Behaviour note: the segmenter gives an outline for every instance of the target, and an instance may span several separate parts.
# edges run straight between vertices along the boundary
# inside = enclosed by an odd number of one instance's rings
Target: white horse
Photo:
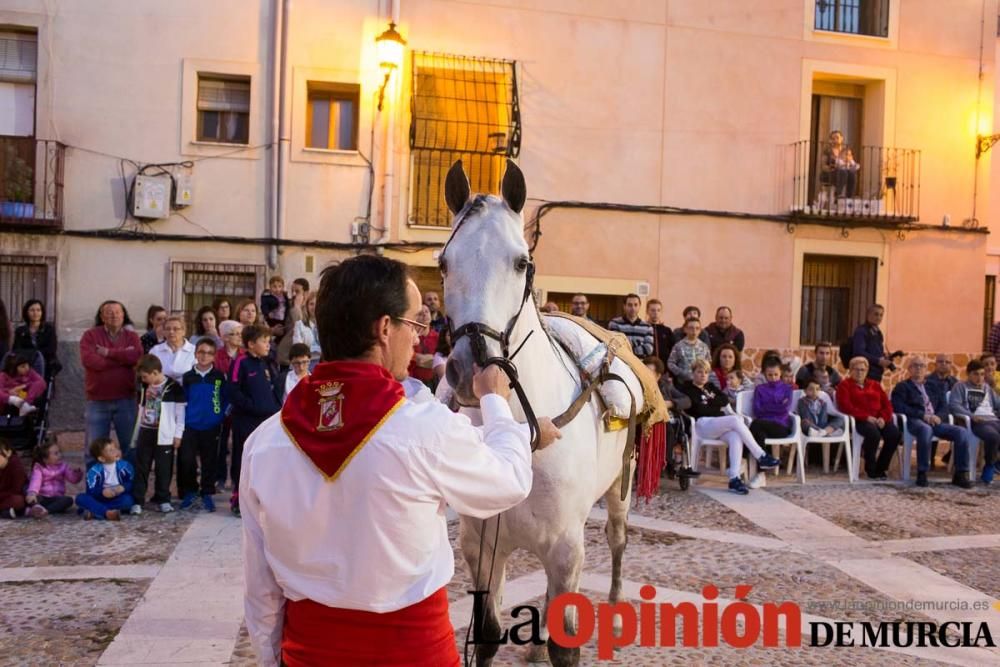
[[[506,346],[489,336],[456,335],[447,369],[447,380],[460,404],[476,404],[471,385],[474,360],[483,352],[474,350],[476,338],[486,343],[486,357],[505,356],[523,346],[514,359],[521,384],[536,415],[554,417],[564,412],[581,390],[579,378],[565,352],[546,336],[531,292],[533,265],[523,233],[522,209],[526,196],[524,177],[509,159],[502,185],[502,198],[491,195],[470,196],[470,186],[460,161],[453,165],[446,179],[446,200],[454,216],[452,234],[439,259],[449,312],[458,335],[466,325],[477,323],[507,335]],[[612,556],[611,603],[619,600],[621,589],[621,562],[627,539],[627,518],[630,492],[621,499],[622,462],[627,439],[625,430],[605,432],[596,394],[572,422],[562,427],[562,439],[533,455],[533,485],[529,497],[521,504],[486,522],[461,516],[460,544],[477,590],[490,590],[483,635],[490,638],[500,637],[499,615],[506,561],[515,548],[525,548],[541,560],[548,579],[545,621],[548,601],[565,592],[577,592],[584,556],[584,525],[595,502],[604,496],[609,517],[605,529]],[[558,667],[578,664],[581,650],[560,647],[548,639],[548,659]],[[498,646],[478,645],[477,666],[491,665]],[[576,632],[577,618],[569,612],[563,620],[568,633]],[[524,418],[519,401],[512,394],[511,405],[516,418]],[[545,659],[545,645],[533,648],[532,660]],[[636,396],[637,410],[641,409],[642,396]],[[498,543],[492,542],[500,521]],[[631,479],[632,464],[626,474]]]

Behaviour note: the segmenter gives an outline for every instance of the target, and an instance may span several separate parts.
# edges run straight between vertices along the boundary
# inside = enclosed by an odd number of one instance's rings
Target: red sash
[[[286,601],[281,649],[283,664],[289,667],[312,667],[318,665],[334,665],[348,667],[456,667],[460,664],[453,627],[449,619],[446,589],[442,588],[423,601],[399,610],[383,614],[329,607],[310,600]]]
[[[318,365],[312,375],[298,383],[287,398],[281,412],[281,424],[292,441],[315,465],[328,481],[333,481],[392,413],[403,403],[405,395],[401,384],[395,380],[387,370],[375,364],[360,362],[326,362]]]

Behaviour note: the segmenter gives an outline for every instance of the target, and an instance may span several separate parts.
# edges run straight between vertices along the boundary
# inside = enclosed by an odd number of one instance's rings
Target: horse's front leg
[[[546,609],[544,619],[548,614],[548,605],[560,594],[578,591],[581,571],[584,558],[584,527],[582,523],[577,532],[564,534],[551,547],[543,560],[548,582]],[[555,667],[575,667],[580,662],[580,649],[563,647],[556,644],[550,636],[547,643],[549,661]],[[575,636],[578,626],[578,620],[575,614],[575,607],[568,606],[563,619],[565,632]]]
[[[612,558],[611,584],[609,594],[609,603],[613,605],[621,599],[622,580],[622,562],[627,543],[627,516],[630,505],[631,485],[624,501],[621,497],[621,473],[604,494],[608,517],[605,527],[605,531]],[[622,618],[616,614],[613,622],[613,626],[616,636],[622,632]],[[631,462],[627,473],[631,479],[633,465]]]
[[[460,544],[476,591],[488,591],[480,627],[472,629],[474,636],[488,641],[468,648],[474,652],[477,667],[489,667],[499,648],[499,643],[494,643],[502,636],[503,630],[499,624],[506,562],[511,552],[502,546],[497,550],[494,542],[497,526],[496,522],[500,520],[499,516],[484,520],[463,518]]]

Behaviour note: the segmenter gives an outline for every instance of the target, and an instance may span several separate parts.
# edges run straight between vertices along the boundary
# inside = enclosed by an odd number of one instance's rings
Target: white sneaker
[[[142,513],[142,507],[138,504],[133,504],[130,509],[130,514],[133,515],[141,515]]]
[[[821,429],[814,427],[810,427],[807,434],[811,437],[825,437],[826,435],[825,431]]]
[[[766,487],[766,475],[762,470],[752,477],[748,485],[752,489],[756,489]]]
[[[169,513],[174,511],[174,508],[171,503],[163,503],[159,504],[158,508],[161,513]]]
[[[24,401],[19,408],[19,416],[22,417],[26,416],[37,411],[36,407]]]

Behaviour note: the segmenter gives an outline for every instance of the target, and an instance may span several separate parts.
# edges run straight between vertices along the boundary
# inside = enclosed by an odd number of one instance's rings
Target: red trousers
[[[444,587],[421,602],[393,612],[378,613],[328,607],[310,600],[286,601],[281,649],[283,664],[289,667],[311,667],[319,665],[333,665],[347,667],[456,667],[460,664],[453,628],[449,619],[447,594]]]

